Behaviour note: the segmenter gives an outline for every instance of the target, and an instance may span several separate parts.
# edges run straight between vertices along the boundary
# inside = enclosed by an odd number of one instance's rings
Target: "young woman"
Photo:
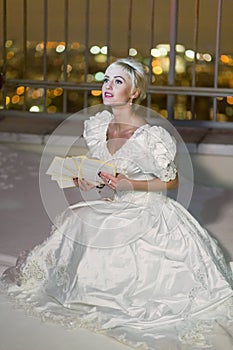
[[[72,211],[61,215],[51,236],[40,245],[35,247],[14,269],[7,270],[1,280],[1,285],[25,307],[33,308],[34,313],[50,320],[66,323],[73,326],[84,326],[113,337],[136,348],[140,346],[147,349],[190,349],[209,346],[215,344],[217,334],[233,334],[230,323],[232,308],[232,273],[217,244],[189,213],[179,203],[164,195],[165,190],[176,188],[178,184],[178,174],[174,162],[176,147],[174,140],[166,130],[159,126],[150,126],[139,114],[134,106],[145,97],[147,75],[143,65],[131,58],[117,60],[107,68],[102,89],[103,103],[108,107],[85,122],[84,135],[91,156],[115,164],[117,173],[115,177],[103,171],[99,175],[107,186],[114,191],[113,199],[79,203]],[[75,183],[84,192],[94,187],[87,180],[74,178]]]

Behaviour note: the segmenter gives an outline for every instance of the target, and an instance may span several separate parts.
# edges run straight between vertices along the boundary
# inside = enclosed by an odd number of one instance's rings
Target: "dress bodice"
[[[145,179],[156,177],[160,178],[163,181],[167,182],[175,178],[177,171],[174,162],[176,151],[176,143],[170,134],[163,128],[159,126],[151,126],[148,124],[143,125],[137,129],[131,137],[113,154],[110,153],[107,146],[107,141],[106,134],[109,124],[113,117],[113,115],[107,111],[103,111],[90,118],[89,120],[85,121],[84,136],[91,156],[107,161],[113,162],[116,164],[117,172],[122,173],[130,178]]]
[[[123,174],[130,179],[143,180],[150,180],[154,178],[158,178],[166,182],[173,180],[176,176],[177,170],[174,161],[176,150],[176,143],[169,133],[164,128],[157,126],[152,126],[148,124],[143,125],[137,129],[129,139],[113,154],[109,152],[107,144],[107,139],[106,135],[109,124],[113,118],[113,115],[107,111],[104,111],[95,115],[85,122],[84,129],[84,136],[89,150],[90,156],[116,164],[116,171]],[[129,195],[133,202],[146,197],[148,199],[149,194],[135,191],[127,191],[127,193],[122,193],[118,192],[114,199],[125,199],[129,200]],[[151,193],[150,196],[155,197],[160,193]]]

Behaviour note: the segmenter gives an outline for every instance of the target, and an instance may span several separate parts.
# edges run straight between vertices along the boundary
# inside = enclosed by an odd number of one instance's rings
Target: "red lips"
[[[105,92],[104,95],[104,97],[109,98],[110,97],[114,97],[112,96],[114,95],[109,92]]]

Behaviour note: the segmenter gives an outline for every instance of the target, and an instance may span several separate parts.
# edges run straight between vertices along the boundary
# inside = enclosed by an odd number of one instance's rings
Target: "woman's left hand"
[[[133,190],[132,185],[130,181],[126,176],[122,174],[118,174],[115,177],[105,172],[101,172],[99,176],[101,177],[105,184],[106,185],[110,188],[115,191],[118,190]]]
[[[77,178],[73,178],[73,179],[75,186],[79,187],[82,191],[88,191],[95,187],[95,186],[84,179]]]

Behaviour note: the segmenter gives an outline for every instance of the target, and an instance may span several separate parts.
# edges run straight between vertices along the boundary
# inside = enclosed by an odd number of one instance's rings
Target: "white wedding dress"
[[[124,343],[140,349],[192,349],[209,347],[216,350],[221,348],[221,340],[226,337],[224,350],[232,349],[233,327],[232,276],[231,269],[225,261],[217,243],[179,203],[160,192],[121,191],[115,193],[114,198],[109,200],[84,201],[68,209],[58,217],[51,234],[48,239],[20,258],[15,268],[8,269],[1,279],[1,286],[17,304],[43,319],[64,325],[71,328],[84,327],[114,337]],[[176,146],[170,134],[162,127],[146,125],[139,128],[114,155],[110,154],[107,146],[106,135],[107,127],[113,116],[105,110],[85,122],[84,137],[92,156],[115,164],[118,172],[134,179],[150,179],[157,177],[164,181],[174,179],[176,175],[176,168],[173,161],[176,153]]]

